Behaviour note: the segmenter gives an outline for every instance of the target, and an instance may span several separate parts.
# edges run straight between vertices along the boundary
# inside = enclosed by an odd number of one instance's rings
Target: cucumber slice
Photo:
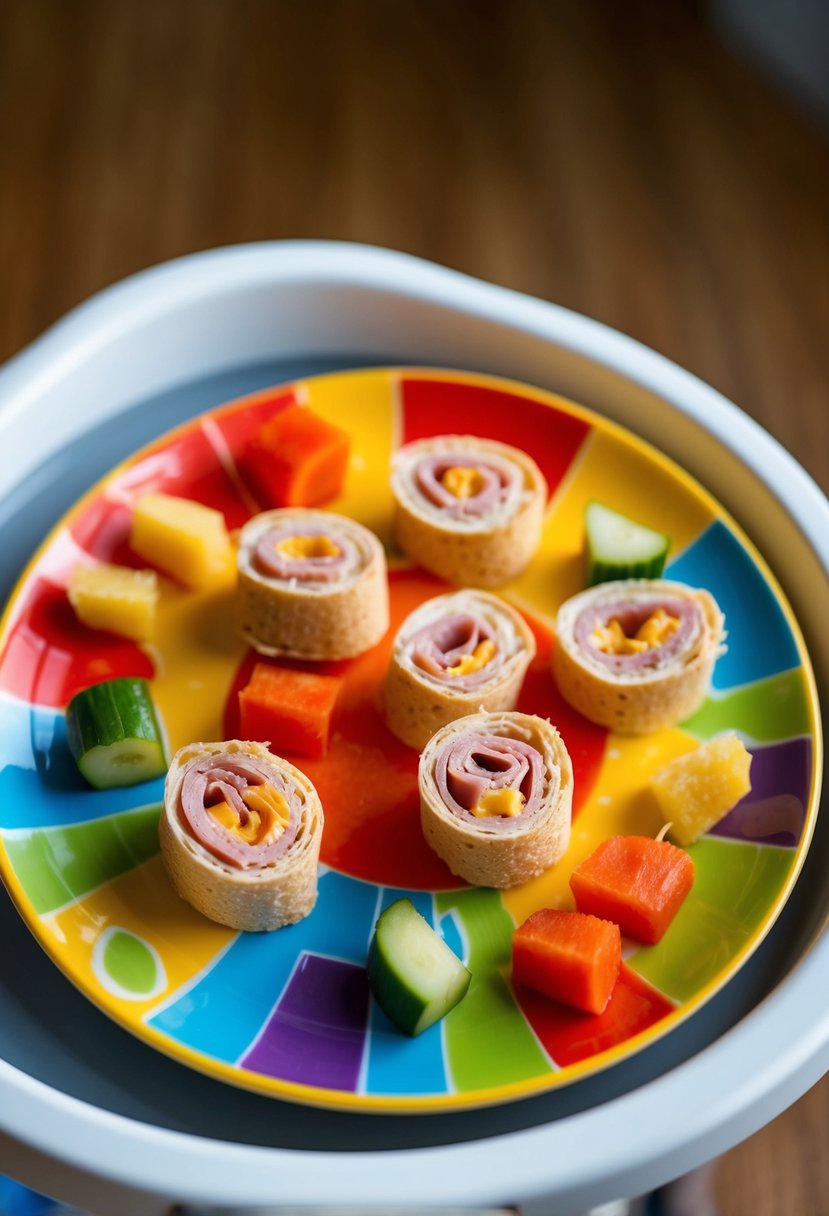
[[[387,907],[378,919],[368,955],[368,977],[373,994],[386,1015],[406,1034],[417,1036],[448,1013],[465,995],[471,979],[469,971],[415,908],[410,899],[402,898]]]
[[[644,526],[597,501],[590,501],[585,510],[587,582],[591,586],[607,581],[631,578],[657,578],[661,576],[670,546],[670,537]]]
[[[146,679],[126,677],[109,680],[82,690],[73,697],[65,710],[69,747],[83,776],[96,789],[133,785],[161,776],[166,772],[167,764],[162,736]]]

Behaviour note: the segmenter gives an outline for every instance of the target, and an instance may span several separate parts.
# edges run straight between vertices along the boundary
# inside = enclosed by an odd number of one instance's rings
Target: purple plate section
[[[809,738],[798,738],[752,750],[751,779],[752,791],[710,831],[711,835],[783,847],[795,847],[800,840],[806,815],[812,771],[812,744]]]
[[[272,1015],[255,1044],[241,1061],[242,1067],[273,1077],[310,1086],[350,1091],[355,1091],[359,1080],[367,1033],[369,990],[365,967],[309,953],[303,953]]]

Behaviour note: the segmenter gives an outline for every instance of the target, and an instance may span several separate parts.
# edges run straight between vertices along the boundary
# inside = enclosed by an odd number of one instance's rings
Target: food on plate
[[[677,756],[657,771],[651,778],[651,787],[665,818],[670,824],[670,834],[681,845],[689,845],[714,826],[751,790],[750,766],[752,758],[741,739],[733,732],[727,732],[703,743],[693,751]]]
[[[513,984],[523,985],[555,1000],[592,1014],[600,1014],[606,1008],[621,969],[621,933],[617,924],[583,912],[543,908],[530,915],[513,934]]]
[[[602,842],[572,873],[570,884],[578,910],[617,923],[623,934],[651,946],[660,941],[691,889],[694,881],[694,865],[688,853],[663,839],[634,835],[617,835]]]
[[[370,945],[367,964],[369,982],[373,995],[387,1016],[406,1034],[417,1036],[445,1016],[466,994],[471,978],[470,973],[461,961],[407,898],[401,898],[388,906],[379,916]]]
[[[138,641],[147,641],[152,635],[159,595],[158,580],[155,570],[139,570],[104,562],[91,566],[78,565],[73,571],[67,588],[68,598],[78,619],[89,628],[105,630]]]
[[[526,671],[537,650],[533,634],[519,614],[496,596],[480,591],[464,590],[427,600],[407,617],[396,635],[382,696],[385,718],[392,732],[407,745],[421,750],[439,727],[478,710],[512,710],[515,706]]]
[[[167,767],[163,737],[147,681],[143,678],[119,677],[86,688],[75,694],[67,705],[65,715],[68,743],[79,770],[90,785],[97,789],[134,785],[163,775]]]
[[[188,745],[175,753],[167,777],[159,829],[162,859],[178,894],[206,917],[237,930],[268,931],[302,920],[312,909],[317,897],[317,873],[324,812],[315,787],[303,773],[258,742],[232,740]]]
[[[438,730],[423,750],[419,766],[421,825],[426,841],[456,875],[475,885],[505,888],[529,881],[558,861],[569,843],[573,785],[573,772],[570,757],[556,728],[543,718],[516,712],[481,712],[455,721]]]
[[[535,461],[524,451],[502,443],[472,436],[447,435],[412,442],[398,449],[392,463],[391,485],[395,501],[394,532],[398,545],[412,560],[451,582],[461,585],[497,588],[523,572],[539,545],[547,488],[545,480]]]
[[[385,556],[379,540],[368,529],[348,518],[329,512],[284,508],[255,515],[241,530],[238,555],[237,621],[247,643],[262,654],[318,660],[353,658],[378,643],[388,628],[388,591]]]
[[[241,469],[264,504],[273,507],[314,507],[333,500],[341,495],[348,465],[350,440],[345,431],[299,404],[290,404],[267,421],[249,442],[242,455]]]
[[[222,513],[195,501],[161,493],[148,492],[138,495],[134,504],[129,543],[133,551],[172,578],[195,590],[207,589],[227,583],[232,577],[235,563],[235,556]]]
[[[276,752],[294,754],[310,758],[321,758],[327,751],[333,711],[342,682],[341,677],[295,670],[257,661],[247,684],[239,691],[240,731],[242,737],[272,744]]]
[[[622,734],[640,735],[681,722],[697,709],[707,693],[714,664],[723,649],[724,617],[711,593],[667,580],[634,579],[610,582],[582,591],[561,605],[557,617],[552,669],[560,691],[569,703],[591,721]]]
[[[670,538],[641,524],[597,501],[590,501],[585,508],[586,577],[589,586],[609,581],[633,578],[658,578],[662,575],[670,544]]]

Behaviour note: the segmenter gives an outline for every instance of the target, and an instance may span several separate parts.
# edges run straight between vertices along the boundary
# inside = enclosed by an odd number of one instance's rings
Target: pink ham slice
[[[293,579],[308,581],[334,582],[342,576],[346,564],[352,560],[356,552],[351,542],[339,537],[331,537],[339,550],[339,554],[327,556],[323,555],[304,558],[291,558],[280,554],[277,547],[283,541],[300,536],[305,537],[320,537],[330,535],[323,526],[298,526],[268,529],[259,539],[254,550],[254,563],[262,575],[287,581]]]
[[[702,629],[702,614],[700,606],[693,600],[655,598],[651,600],[623,601],[606,603],[588,608],[579,615],[574,626],[575,640],[581,648],[589,652],[592,658],[614,673],[639,672],[644,669],[660,667],[685,651],[689,644]],[[611,620],[617,619],[626,636],[632,637],[646,620],[660,608],[679,621],[679,626],[663,644],[634,654],[616,655],[600,651],[590,639],[598,626],[607,626]]]
[[[435,766],[435,779],[438,791],[448,810],[462,819],[497,831],[509,829],[515,817],[494,816],[483,819],[471,814],[471,810],[488,790],[514,789],[520,791],[526,801],[520,818],[524,823],[539,811],[544,790],[544,761],[538,750],[524,741],[498,735],[467,735],[458,737],[446,745],[438,755]]]
[[[414,471],[415,482],[421,493],[433,504],[453,515],[477,517],[497,508],[520,473],[516,468],[513,478],[506,471],[485,462],[458,455],[441,454],[423,457],[417,464]],[[441,479],[449,468],[472,468],[482,477],[484,484],[478,494],[465,498],[455,497],[442,483]]]
[[[466,675],[450,675],[447,670],[466,656],[472,655],[481,642],[494,640],[494,633],[488,624],[472,614],[456,614],[435,621],[416,632],[409,643],[412,662],[432,677],[459,691],[468,691],[487,681],[492,673],[492,665],[500,660],[497,650],[491,659],[479,669]]]
[[[192,836],[217,858],[239,869],[248,869],[267,865],[285,852],[296,836],[299,822],[299,805],[296,792],[286,786],[281,774],[268,772],[260,762],[228,752],[192,760],[187,764],[182,784],[180,809],[185,824]],[[288,826],[273,842],[259,846],[250,844],[226,829],[208,809],[224,801],[234,809],[243,827],[250,814],[240,794],[250,786],[261,785],[269,782],[282,793],[288,803],[290,814]]]

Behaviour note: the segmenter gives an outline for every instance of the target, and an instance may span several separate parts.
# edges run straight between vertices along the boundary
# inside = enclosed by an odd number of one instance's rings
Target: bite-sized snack
[[[632,835],[618,835],[601,842],[590,856],[575,869],[569,881],[578,910],[617,923],[624,934],[646,944],[654,944],[660,941],[691,889],[694,879],[694,865],[689,855],[664,839]]]
[[[246,686],[239,691],[240,733],[246,738],[271,743],[278,754],[290,753],[310,758],[321,758],[327,752],[332,716],[342,681],[341,677],[294,670],[258,661]]]
[[[135,677],[119,677],[82,689],[70,700],[65,713],[68,743],[82,776],[96,789],[129,786],[160,777],[167,768],[164,742],[147,680]]]
[[[575,595],[560,606],[556,626],[557,639],[553,655],[553,673],[564,699],[591,721],[622,734],[642,734],[681,722],[697,709],[707,693],[714,664],[724,645],[724,618],[711,593],[666,580],[635,579],[604,583]]]
[[[464,590],[428,600],[407,617],[396,635],[383,692],[383,708],[388,726],[403,743],[421,750],[433,734],[443,725],[479,710],[511,710],[515,706],[526,671],[536,652],[534,635],[518,613],[497,597],[482,591]]]
[[[256,742],[234,740],[211,743],[196,743],[180,749],[173,758],[166,781],[159,833],[163,862],[179,895],[208,918],[237,930],[268,931],[301,920],[313,909],[317,894],[317,870],[323,824],[323,808],[314,786],[303,773]]]
[[[444,1017],[464,997],[472,977],[465,966],[406,897],[387,906],[378,919],[369,949],[367,968],[369,983],[376,1000],[388,1017],[404,1032],[415,1037]]]
[[[391,485],[395,501],[394,531],[397,543],[412,560],[451,582],[462,585],[497,588],[519,575],[529,563],[540,541],[547,484],[535,461],[524,451],[499,442],[471,436],[448,435],[411,442],[397,450],[392,463]]]
[[[485,712],[467,716],[445,726],[434,735],[422,752],[419,768],[421,823],[426,841],[456,875],[475,885],[505,888],[528,882],[559,860],[569,843],[573,785],[572,761],[557,730],[545,719],[517,712]]]
[[[681,845],[689,845],[714,826],[751,790],[750,767],[752,758],[741,739],[733,732],[728,732],[703,743],[694,751],[675,757],[651,777],[651,787],[666,821],[670,823],[670,834]]]
[[[152,636],[159,593],[157,574],[152,570],[139,570],[107,563],[100,563],[93,566],[77,566],[72,573],[67,589],[68,597],[78,619],[88,627],[105,630],[138,641],[148,640]]]
[[[235,561],[233,549],[222,513],[195,501],[161,493],[146,492],[138,496],[134,504],[129,543],[134,552],[176,580],[195,590],[206,589],[228,583],[232,577]]]
[[[238,556],[237,622],[244,639],[261,654],[319,660],[350,659],[378,643],[388,628],[388,591],[385,556],[379,540],[366,527],[335,513],[297,509],[267,511],[251,518],[241,531]]]
[[[602,582],[633,578],[657,578],[662,575],[670,544],[669,536],[655,531],[597,501],[590,501],[585,508],[585,547],[587,584],[592,586]]]
[[[305,507],[318,506],[337,498],[342,492],[349,457],[350,439],[345,431],[298,404],[290,404],[269,419],[247,445],[241,460],[242,470],[263,502],[272,507]]]
[[[618,925],[582,912],[543,908],[534,913],[516,930],[513,940],[513,982],[535,990],[548,997],[589,1013],[600,1014],[606,1008],[621,969],[621,935]]]

